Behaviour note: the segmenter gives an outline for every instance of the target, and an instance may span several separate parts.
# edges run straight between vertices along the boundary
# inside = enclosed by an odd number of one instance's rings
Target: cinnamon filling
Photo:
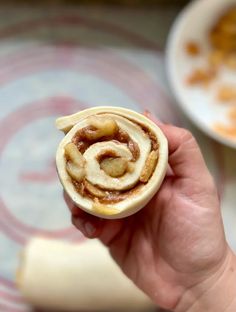
[[[119,128],[116,122],[110,118],[102,118],[93,116],[89,118],[91,119],[90,125],[78,130],[72,139],[71,143],[67,144],[65,148],[66,168],[69,175],[76,190],[81,196],[89,198],[102,204],[109,204],[116,203],[125,199],[129,196],[131,196],[140,191],[143,185],[148,182],[154,171],[158,161],[158,149],[159,145],[155,134],[148,128],[138,123],[136,123],[147,135],[151,142],[151,151],[146,161],[139,180],[132,189],[121,191],[111,191],[105,190],[87,181],[83,171],[85,160],[83,155],[88,148],[94,143],[108,141],[113,141],[126,144],[132,155],[132,159],[129,160],[116,154],[113,150],[107,150],[96,157],[101,169],[109,176],[113,178],[121,178],[125,173],[134,171],[135,162],[140,158],[140,150],[138,144],[132,140],[127,132]],[[77,149],[80,160],[75,160],[76,153],[75,148]],[[80,168],[78,169],[73,174],[76,165]]]
[[[94,194],[96,193],[91,192],[91,188],[87,188],[88,184],[92,185],[86,180],[85,180],[81,183],[79,183],[75,180],[71,179],[76,189],[80,194],[81,196],[86,197],[87,197],[93,200],[97,198],[100,203],[105,204],[111,204],[119,202],[129,197],[130,196],[134,195],[139,192],[144,184],[140,182],[137,183],[135,187],[129,190],[125,191],[101,191],[104,192],[103,196],[98,196]],[[96,187],[95,186],[96,189],[101,190],[100,188]]]
[[[112,135],[100,137],[100,138],[89,140],[88,139],[86,135],[87,132],[91,134],[97,130],[92,127],[93,126],[88,126],[79,130],[73,138],[72,141],[77,147],[82,154],[84,153],[91,144],[98,142],[110,141],[112,140],[117,141],[121,143],[127,144],[127,145],[131,152],[133,156],[133,161],[135,161],[139,158],[140,152],[139,148],[137,143],[132,140],[128,134],[128,133],[119,128]]]

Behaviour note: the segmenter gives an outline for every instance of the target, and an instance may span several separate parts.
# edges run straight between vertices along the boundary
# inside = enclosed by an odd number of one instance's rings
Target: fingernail
[[[93,237],[96,232],[97,229],[96,228],[91,222],[86,222],[84,226],[86,234],[88,237]]]
[[[148,110],[145,110],[143,114],[147,117],[150,117],[151,114],[150,113]]]
[[[153,115],[151,115],[150,118],[153,122],[157,124],[158,126],[163,125],[163,122],[159,119]]]

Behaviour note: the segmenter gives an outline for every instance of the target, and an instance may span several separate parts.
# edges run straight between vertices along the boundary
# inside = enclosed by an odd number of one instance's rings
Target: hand
[[[104,244],[108,246],[112,255],[127,276],[131,278],[137,286],[143,290],[155,303],[164,308],[179,311],[189,311],[201,295],[210,287],[209,283],[217,283],[233,255],[226,243],[220,210],[220,206],[216,188],[213,179],[208,171],[199,148],[193,136],[186,130],[168,125],[158,124],[168,139],[169,145],[169,169],[161,188],[148,205],[135,215],[119,220],[103,220],[87,214],[75,206],[67,199],[68,204],[72,212],[72,222],[86,236],[91,238],[98,237]],[[214,311],[204,309],[198,311]]]

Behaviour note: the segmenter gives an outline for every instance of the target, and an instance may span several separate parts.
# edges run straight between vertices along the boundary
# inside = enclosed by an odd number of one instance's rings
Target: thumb
[[[169,164],[171,168],[175,175],[179,177],[184,178],[202,179],[204,172],[208,174],[208,170],[201,152],[196,140],[192,134],[187,130],[183,128],[176,127],[168,124],[165,124],[156,119],[153,115],[145,113],[145,115],[158,125],[166,137],[168,141],[169,153]]]

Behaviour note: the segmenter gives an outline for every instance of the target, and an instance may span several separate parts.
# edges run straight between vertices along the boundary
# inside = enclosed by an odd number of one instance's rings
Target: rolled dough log
[[[118,266],[111,257],[107,249],[97,240],[86,241],[80,244],[72,244],[55,240],[44,239],[40,238],[33,238],[28,244],[23,251],[17,275],[17,284],[22,295],[28,302],[37,307],[51,309],[58,311],[145,311],[154,311],[154,306],[150,300],[123,274]]]

